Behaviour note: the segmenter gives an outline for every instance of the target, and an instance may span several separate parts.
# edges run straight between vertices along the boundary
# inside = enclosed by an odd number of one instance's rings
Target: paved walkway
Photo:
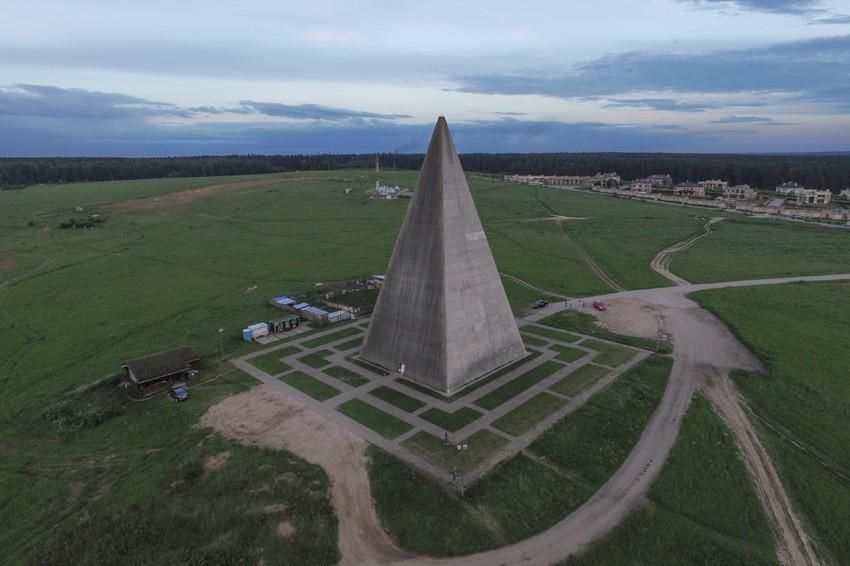
[[[397,374],[385,375],[367,369],[349,360],[359,347],[340,349],[339,345],[352,341],[363,334],[348,335],[311,348],[304,343],[339,332],[340,328],[335,327],[243,356],[233,361],[236,366],[273,388],[300,401],[318,413],[335,421],[362,438],[446,482],[452,482],[452,470],[439,466],[405,446],[405,442],[418,433],[425,432],[441,440],[447,432],[452,444],[460,442],[483,430],[502,438],[505,443],[491,454],[484,457],[464,476],[467,483],[474,482],[498,463],[522,450],[554,423],[577,409],[596,393],[609,385],[621,374],[650,355],[651,353],[598,338],[569,333],[578,337],[573,343],[537,335],[541,345],[528,348],[536,356],[470,392],[449,398],[437,398],[399,382]],[[628,361],[617,367],[609,367],[609,372],[572,397],[558,393],[550,388],[593,360],[598,352],[582,343],[591,337],[593,341],[606,343],[635,352]],[[543,392],[564,401],[563,406],[543,417],[528,430],[518,435],[512,435],[498,428],[495,422]],[[410,425],[410,430],[392,439],[386,437],[341,413],[338,407],[353,399],[358,399]],[[491,410],[475,404],[478,400],[553,359],[560,367]],[[447,431],[424,418],[423,413],[433,408],[453,413],[467,406],[482,415],[455,432]],[[341,392],[323,402],[280,380],[291,371],[298,371]],[[251,364],[252,359],[295,345],[300,351],[281,357],[281,362],[293,369],[272,375]],[[411,411],[407,411],[372,394],[376,389],[388,387],[417,401],[423,406]],[[322,371],[329,366],[341,367],[370,381],[353,387]],[[332,351],[321,370],[306,364],[302,358],[323,350]],[[583,352],[581,357],[571,362],[557,360],[559,345]],[[534,322],[519,321],[526,328],[542,326]]]

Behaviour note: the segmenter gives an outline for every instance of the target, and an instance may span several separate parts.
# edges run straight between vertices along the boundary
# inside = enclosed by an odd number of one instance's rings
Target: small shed
[[[131,385],[141,395],[146,396],[168,388],[173,382],[185,380],[195,375],[199,368],[201,359],[199,354],[189,346],[183,346],[172,350],[161,352],[137,359],[125,362],[122,366]]]

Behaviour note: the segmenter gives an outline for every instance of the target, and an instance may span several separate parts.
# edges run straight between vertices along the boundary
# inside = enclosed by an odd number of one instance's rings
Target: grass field
[[[551,375],[564,367],[562,364],[554,361],[547,361],[525,373],[476,400],[475,404],[484,409],[491,410],[504,403],[518,394]]]
[[[769,370],[766,375],[734,374],[735,383],[756,415],[755,421],[772,452],[784,484],[806,522],[820,552],[835,563],[850,563],[850,539],[847,527],[850,523],[850,468],[850,388],[847,381],[847,369],[850,365],[850,349],[846,346],[850,332],[850,288],[845,284],[819,283],[718,290],[697,293],[691,296],[726,321],[741,338],[762,360]]]
[[[436,408],[432,408],[422,413],[421,418],[445,429],[446,431],[453,432],[460,429],[469,424],[483,414],[467,406],[450,413]]]
[[[321,381],[299,371],[295,371],[282,375],[279,379],[285,383],[320,401],[324,401],[334,397],[340,393],[339,390]]]
[[[319,350],[298,358],[299,361],[313,368],[318,369],[325,367],[331,363],[327,358],[333,354],[332,350],[324,349],[323,350]]]
[[[708,282],[802,275],[812,275],[845,272],[850,264],[850,231],[799,225],[791,222],[764,220],[758,221],[732,217],[714,226],[715,232],[692,247],[673,256],[671,271],[693,282]]]
[[[402,443],[405,448],[421,456],[432,463],[447,470],[457,470],[468,472],[493,455],[506,444],[507,440],[487,430],[480,430],[466,438],[461,440],[453,439],[447,447],[443,438],[438,438],[427,432],[420,431]],[[464,450],[457,450],[457,444],[464,444],[468,447]]]
[[[567,401],[562,398],[546,393],[540,393],[493,422],[494,427],[514,436],[519,436],[526,432],[550,414],[561,408]]]
[[[409,424],[369,404],[358,399],[352,399],[338,406],[338,411],[343,414],[360,423],[387,438],[392,439],[397,437],[403,434],[413,427]]]
[[[298,353],[301,349],[294,346],[284,348],[251,359],[249,363],[273,376],[280,374],[291,369],[288,365],[282,362],[281,358]]]
[[[348,327],[326,335],[303,342],[304,346],[311,348],[320,346],[352,336],[361,332],[360,328],[352,327]]]
[[[388,455],[374,451],[369,471],[377,511],[387,531],[405,547],[434,555],[456,554],[493,547],[519,540],[548,528],[586,500],[622,461],[640,434],[643,424],[653,412],[665,386],[671,364],[669,358],[657,357],[648,359],[626,373],[582,408],[562,419],[524,452],[502,462],[468,490],[465,499],[443,489],[441,485]],[[442,447],[442,440],[431,437],[417,440],[424,454],[428,452],[449,458],[457,455]],[[458,530],[449,537],[434,524],[443,519],[443,509],[452,509],[458,514],[454,524]],[[559,459],[552,457],[555,450],[562,450],[566,457]],[[481,442],[477,439],[469,438],[470,450]],[[430,499],[427,504],[420,499],[420,493],[427,493]],[[424,525],[422,529],[411,528],[418,520]]]
[[[630,348],[595,340],[588,339],[583,341],[581,345],[599,352],[594,358],[595,363],[612,367],[617,367],[628,361],[634,356],[636,352]]]
[[[634,513],[608,536],[592,545],[585,553],[564,563],[571,566],[677,564],[771,565],[778,564],[768,523],[730,433],[705,400],[697,395],[684,420],[682,431],[663,470],[650,491],[651,506]]]
[[[368,392],[369,394],[388,403],[408,412],[413,412],[423,407],[425,403],[389,387],[385,386],[380,386]]]
[[[586,364],[573,372],[554,385],[550,387],[551,390],[564,395],[572,397],[579,393],[601,378],[608,374],[610,369],[591,364]]]
[[[551,347],[554,350],[558,352],[557,359],[566,363],[570,363],[576,361],[585,356],[589,353],[580,349],[556,344]]]
[[[355,339],[337,344],[333,346],[335,350],[343,351],[350,350],[348,349],[359,348],[362,344],[364,338],[360,337]]]
[[[361,375],[346,368],[335,366],[331,366],[321,371],[326,374],[347,384],[353,387],[359,387],[359,386],[369,382],[369,380],[361,376]]]
[[[206,360],[205,378],[219,373],[219,357],[228,358],[255,351],[258,346],[241,341],[240,328],[280,313],[265,302],[270,295],[309,293],[316,283],[349,280],[385,271],[408,201],[370,201],[362,195],[375,181],[367,170],[219,178],[178,178],[56,185],[0,192],[0,286],[0,330],[0,444],[3,448],[0,484],[19,487],[0,491],[0,508],[17,510],[0,516],[0,546],[11,563],[35,562],[37,547],[51,548],[79,517],[88,517],[98,528],[134,503],[167,507],[157,491],[175,481],[174,468],[199,440],[192,427],[201,413],[224,394],[249,386],[250,380],[230,382],[221,378],[193,391],[190,402],[178,406],[156,400],[126,406],[101,393],[73,394],[77,389],[119,371],[123,361],[188,343]],[[583,194],[512,185],[472,177],[469,181],[500,271],[572,297],[606,290],[561,238],[553,222],[536,220],[557,213],[588,218],[566,223],[566,229],[614,279],[626,287],[665,285],[647,266],[653,253],[702,229],[687,210]],[[770,241],[784,244],[782,260],[759,268],[761,274],[807,268],[812,249],[783,242],[809,239],[812,228],[783,225],[770,230]],[[317,523],[303,522],[301,532],[316,543],[309,557],[325,557],[333,519],[319,500],[314,510]],[[274,182],[186,198],[175,204],[139,200],[217,184],[257,180]],[[119,478],[104,496],[67,502],[74,468],[85,472],[85,487]],[[57,227],[80,206],[109,218],[100,228],[62,230]],[[522,310],[540,294],[520,285],[505,283],[509,298]],[[197,531],[193,550],[218,540],[230,545],[229,529]],[[747,260],[718,248],[707,257],[711,265],[743,265]],[[415,172],[393,172],[391,182],[412,187]],[[495,541],[468,531],[468,546]],[[215,519],[219,512],[211,501],[197,509]],[[263,543],[239,539],[246,549],[266,548]],[[222,562],[198,549],[197,561]],[[228,513],[220,517],[236,531],[238,522]],[[845,253],[829,244],[835,262]],[[99,464],[91,470],[82,465],[92,458]],[[712,241],[713,235],[695,246],[693,252]],[[298,564],[301,551],[286,555]],[[832,525],[847,524],[839,513]],[[92,553],[79,561],[98,562]],[[36,476],[38,485],[20,480]],[[235,494],[230,506],[240,508]],[[253,553],[244,560],[259,562]]]

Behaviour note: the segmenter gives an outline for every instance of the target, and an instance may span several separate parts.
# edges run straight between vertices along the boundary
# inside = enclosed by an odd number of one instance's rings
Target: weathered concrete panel
[[[407,377],[444,392],[452,392],[483,375],[524,355],[525,350],[445,120],[442,116],[437,123],[418,179],[416,189],[398,237],[361,352],[363,358],[393,370],[404,362]]]

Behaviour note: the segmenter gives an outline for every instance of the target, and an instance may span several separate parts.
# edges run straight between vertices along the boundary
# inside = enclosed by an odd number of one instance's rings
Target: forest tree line
[[[784,181],[795,181],[809,188],[828,189],[836,192],[850,186],[850,154],[759,155],[602,153],[514,153],[507,154],[471,153],[460,155],[466,171],[494,174],[587,175],[599,172],[617,172],[623,179],[635,179],[654,174],[670,174],[676,182],[719,178],[734,184],[748,184],[756,188],[769,189]],[[150,158],[0,158],[0,189],[15,189],[37,184],[175,177],[215,176],[374,167],[375,154],[317,154],[313,155],[245,155]],[[415,170],[420,167],[424,156],[420,154],[385,154],[379,155],[382,168]]]

